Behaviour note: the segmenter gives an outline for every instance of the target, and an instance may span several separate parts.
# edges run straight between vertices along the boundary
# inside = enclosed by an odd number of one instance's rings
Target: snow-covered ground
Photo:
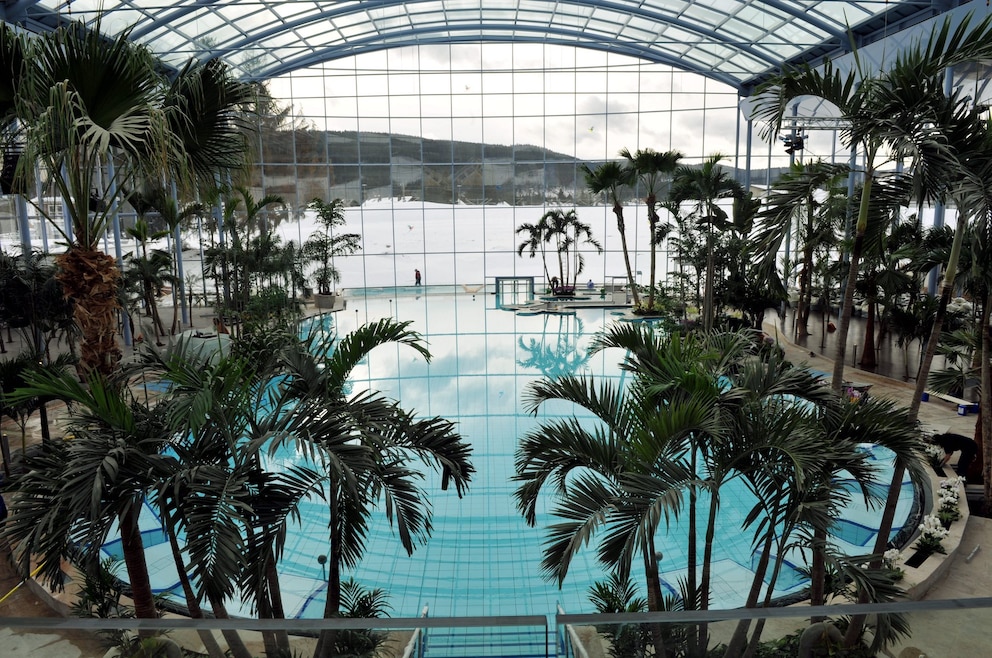
[[[415,268],[422,272],[424,285],[475,285],[492,282],[496,276],[544,276],[541,257],[518,256],[516,250],[524,238],[515,231],[522,224],[535,223],[553,206],[451,205],[396,199],[371,199],[361,206],[346,208],[346,231],[362,234],[362,251],[352,256],[336,258],[334,264],[341,273],[341,288],[413,286]],[[619,235],[612,210],[605,206],[575,208],[579,219],[590,226],[594,237],[604,248],[603,255],[586,245],[581,250],[586,263],[579,284],[593,279],[598,286],[614,277],[626,277]],[[627,235],[633,267],[640,283],[648,283],[649,261],[648,224],[643,203],[625,208]],[[293,241],[299,244],[317,229],[315,213],[307,211],[299,221],[284,221],[275,229],[284,242]],[[194,230],[183,233],[185,273],[199,273],[199,247],[209,242],[208,233]],[[53,252],[61,251],[60,239],[52,228],[31,217],[31,245]],[[20,239],[17,232],[0,233],[0,248],[9,251],[20,251]],[[668,257],[659,257],[658,277],[663,280],[670,265]],[[124,254],[135,252],[135,240],[124,237],[121,248]],[[114,255],[115,249],[112,235],[105,240],[105,250]],[[549,268],[557,275],[557,261],[549,254]],[[160,240],[153,247],[167,248],[166,240]],[[561,206],[566,212],[573,206]]]

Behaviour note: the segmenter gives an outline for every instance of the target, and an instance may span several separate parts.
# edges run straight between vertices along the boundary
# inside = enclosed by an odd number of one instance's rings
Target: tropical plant
[[[342,594],[341,617],[363,619],[388,617],[389,605],[387,592],[380,588],[366,588],[352,578],[347,578],[341,585]],[[335,655],[359,658],[376,658],[389,637],[387,633],[370,629],[350,629],[339,631],[336,637]]]
[[[69,438],[44,443],[40,454],[25,456],[25,472],[13,480],[12,489],[16,492],[3,533],[15,548],[16,565],[23,574],[31,573],[33,558],[42,561],[41,578],[53,587],[62,587],[61,563],[79,551],[84,565],[99,559],[99,550],[114,527],[118,528],[136,616],[140,618],[157,617],[138,520],[144,498],[170,469],[171,458],[163,453],[172,436],[161,409],[145,407],[127,388],[116,385],[92,370],[84,383],[69,375],[38,371],[28,374],[28,385],[17,392],[22,396],[46,396],[64,400],[76,406],[67,428]]]
[[[546,484],[551,486],[559,499],[551,514],[561,520],[549,527],[542,565],[546,577],[562,582],[576,553],[602,531],[603,539],[595,544],[599,561],[623,578],[630,571],[632,559],[639,556],[643,563],[649,611],[661,611],[662,601],[655,542],[660,524],[678,512],[688,515],[687,576],[683,601],[687,609],[708,608],[713,543],[721,485],[749,471],[744,464],[782,452],[803,464],[814,452],[806,442],[803,451],[788,442],[801,435],[791,431],[738,433],[746,420],[763,409],[772,417],[783,418],[782,405],[760,404],[788,393],[813,401],[825,401],[831,397],[806,371],[782,369],[774,359],[767,362],[746,359],[755,345],[749,334],[677,335],[662,339],[647,328],[625,325],[612,327],[594,341],[593,353],[613,346],[629,350],[622,366],[634,379],[621,391],[608,381],[596,382],[587,377],[568,376],[532,384],[525,397],[526,408],[533,412],[548,400],[567,400],[590,412],[600,421],[593,426],[568,417],[544,423],[522,438],[516,457],[517,505],[530,525],[537,522],[537,503]],[[688,651],[692,656],[705,650],[707,628],[703,625],[689,636]],[[667,650],[661,627],[651,629],[655,655],[664,655]],[[700,529],[698,509],[709,509]],[[738,376],[749,383],[736,386]]]
[[[127,228],[127,234],[139,242],[140,254],[129,256],[124,274],[124,287],[137,291],[150,318],[157,344],[161,344],[161,337],[167,334],[159,313],[157,301],[166,285],[176,284],[176,280],[172,272],[172,260],[168,252],[158,249],[153,249],[149,252],[148,245],[150,241],[165,238],[169,231],[153,231],[145,218],[139,218],[133,227]]]
[[[551,291],[556,294],[569,294],[574,293],[579,275],[584,271],[584,261],[579,245],[591,245],[600,254],[603,249],[593,236],[590,226],[580,221],[575,210],[552,209],[546,212],[536,224],[524,224],[517,228],[516,233],[526,233],[529,238],[518,246],[518,255],[522,255],[524,249],[529,249],[532,258],[539,248],[544,262],[545,273],[548,273],[547,256],[549,251],[556,255],[558,276],[549,279],[553,282],[556,278],[560,283]]]
[[[713,328],[715,316],[714,303],[715,262],[715,237],[714,229],[725,230],[730,226],[728,213],[717,203],[722,199],[737,199],[743,197],[744,191],[742,185],[732,178],[719,166],[719,162],[727,157],[721,154],[714,154],[707,158],[700,167],[680,166],[674,171],[670,193],[671,199],[679,204],[689,201],[695,201],[695,207],[690,216],[705,229],[707,261],[702,318],[704,330],[709,331]]]
[[[99,22],[91,29],[74,22],[31,38],[16,35],[9,25],[2,26],[5,62],[10,52],[20,54],[20,65],[14,73],[14,111],[4,119],[15,119],[24,152],[18,174],[28,177],[37,162],[47,174],[44,192],[61,196],[70,229],[63,234],[69,249],[57,257],[64,294],[76,303],[76,319],[82,334],[81,370],[109,373],[122,357],[116,338],[120,272],[113,258],[99,250],[99,240],[116,218],[116,210],[135,180],[164,176],[185,185],[194,167],[185,147],[192,133],[177,129],[202,125],[204,119],[193,115],[205,107],[177,101],[150,50],[131,40],[129,29],[112,38],[102,33]],[[191,90],[202,89],[190,73],[202,67],[198,64],[185,68],[181,83]],[[35,207],[61,233],[63,224],[50,216],[42,203]],[[231,163],[203,159],[217,172]],[[216,127],[240,134],[240,128],[221,122]],[[213,65],[220,79],[228,79],[222,65]],[[215,152],[203,151],[206,159]]]
[[[307,342],[287,348],[280,357],[286,377],[281,383],[286,395],[301,402],[296,414],[308,419],[305,436],[272,442],[273,451],[294,439],[298,448],[318,461],[327,478],[325,494],[329,517],[329,547],[324,618],[337,618],[342,612],[342,568],[355,569],[363,554],[370,519],[378,505],[383,502],[388,521],[395,522],[400,541],[408,554],[429,537],[431,528],[429,499],[416,483],[423,478],[422,466],[439,470],[441,490],[453,484],[459,497],[465,492],[474,470],[469,460],[471,449],[459,436],[450,422],[438,417],[419,419],[394,401],[372,392],[347,394],[347,379],[353,368],[377,346],[392,343],[410,347],[426,359],[430,356],[418,333],[409,329],[409,322],[398,323],[389,319],[363,326],[341,339],[332,352]],[[336,656],[337,631],[322,631],[314,657]]]
[[[40,252],[33,252],[12,255],[0,251],[0,316],[9,328],[18,329],[24,342],[40,360],[49,361],[55,359],[51,346],[65,343],[69,354],[74,354],[78,331],[73,318],[74,304],[65,298],[57,278],[58,271],[53,258]]]
[[[764,209],[759,213],[759,225],[754,237],[757,247],[754,254],[759,258],[758,269],[767,279],[778,280],[776,260],[783,244],[795,225],[797,247],[802,253],[799,265],[798,302],[796,313],[797,335],[801,338],[808,335],[808,321],[813,295],[814,256],[820,246],[832,247],[836,241],[836,234],[843,211],[836,200],[847,193],[839,184],[841,177],[848,172],[848,166],[815,161],[808,164],[800,162],[793,163],[788,171],[776,180],[766,200]],[[787,292],[788,283],[778,282],[783,292]]]
[[[664,182],[675,170],[684,154],[674,150],[660,153],[650,149],[640,149],[632,154],[629,149],[625,148],[620,151],[620,156],[626,159],[628,168],[632,170],[643,189],[647,209],[651,250],[650,261],[650,277],[648,301],[642,312],[655,313],[654,305],[657,282],[656,276],[657,248],[667,231],[663,230],[657,210],[659,195],[662,191]]]
[[[869,218],[869,204],[879,165],[888,148],[900,156],[912,156],[909,174],[915,176],[922,201],[939,197],[945,188],[947,166],[954,161],[954,149],[948,147],[945,129],[955,113],[955,103],[947,103],[944,91],[944,70],[958,63],[992,58],[992,19],[987,18],[973,29],[968,18],[955,26],[947,19],[929,35],[927,42],[901,51],[890,68],[873,77],[855,50],[855,65],[846,71],[828,61],[817,67],[807,64],[788,68],[762,85],[758,91],[754,117],[767,122],[767,132],[774,136],[781,130],[789,109],[800,96],[814,96],[830,102],[838,108],[843,124],[841,134],[846,143],[863,151],[865,165],[862,195],[850,253],[850,266],[837,333],[832,386],[838,392],[841,388],[854,295]]]
[[[335,229],[339,229],[346,224],[343,201],[339,197],[327,202],[315,197],[306,207],[316,212],[319,230],[312,233],[302,245],[302,255],[308,260],[317,264],[318,268],[315,275],[318,294],[328,295],[332,293],[332,285],[340,282],[340,273],[334,265],[334,257],[350,255],[361,249],[362,235],[355,233],[335,233]]]
[[[71,611],[74,616],[86,618],[113,619],[126,619],[134,617],[133,610],[122,602],[124,583],[119,576],[122,565],[116,557],[109,556],[87,566],[82,572],[82,581],[78,593],[71,606]],[[126,648],[130,646],[132,639],[131,633],[123,628],[98,631],[111,647]]]
[[[39,410],[41,417],[41,427],[43,441],[51,440],[45,404],[53,399],[47,395],[31,396],[20,395],[20,389],[26,386],[32,373],[42,371],[64,375],[69,371],[69,366],[74,363],[74,358],[68,354],[61,354],[54,361],[46,362],[30,350],[26,350],[15,356],[0,360],[0,416],[6,416],[16,423],[21,431],[21,453],[26,455],[27,423],[33,413]],[[9,477],[9,463],[4,454],[4,468]]]
[[[225,601],[239,591],[262,618],[284,618],[279,583],[274,576],[287,521],[298,514],[299,503],[318,490],[324,476],[305,466],[281,464],[273,470],[260,457],[271,435],[293,435],[306,419],[292,412],[296,405],[267,381],[274,373],[274,359],[265,353],[247,358],[234,353],[217,358],[205,340],[193,337],[180,340],[163,353],[147,348],[127,374],[141,373],[170,382],[168,390],[156,408],[166,415],[176,436],[171,446],[178,458],[173,468],[162,478],[151,499],[158,507],[173,547],[173,554],[191,615],[202,616],[199,601],[206,600],[216,618],[228,618]],[[267,632],[263,634],[267,653],[274,655],[289,648],[286,632]],[[251,656],[237,632],[225,630],[224,637],[238,658]],[[181,551],[178,542],[180,536],[186,538]]]
[[[542,220],[536,223],[524,223],[517,227],[515,232],[517,235],[524,234],[526,239],[518,245],[517,253],[521,258],[526,250],[530,258],[534,259],[539,252],[546,281],[548,281],[551,287],[552,277],[548,264],[547,255],[547,242],[545,238],[546,232],[542,217]],[[554,289],[548,292],[555,293]]]
[[[596,581],[589,589],[588,598],[599,614],[633,613],[647,611],[647,600],[637,595],[637,588],[628,577],[624,578],[613,572],[608,581]],[[609,655],[613,658],[643,658],[651,639],[644,624],[614,624],[597,626],[597,631],[609,640]],[[666,638],[665,645],[683,644],[674,638]]]
[[[581,168],[584,174],[587,187],[595,194],[605,194],[615,216],[618,230],[620,236],[629,290],[631,290],[634,307],[640,307],[640,301],[631,264],[625,229],[625,223],[623,211],[623,192],[635,182],[635,175],[632,169],[611,161],[602,164],[593,171],[588,165],[583,164]]]

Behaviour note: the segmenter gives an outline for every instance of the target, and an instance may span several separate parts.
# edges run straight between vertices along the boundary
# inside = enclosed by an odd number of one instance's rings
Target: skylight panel
[[[174,30],[178,28],[184,28],[188,31],[198,35],[210,32],[220,32],[224,34],[226,38],[231,38],[233,35],[242,33],[223,16],[206,12],[198,12],[188,20],[182,21],[176,21],[169,25],[158,28],[157,33],[166,33]]]
[[[790,44],[803,45],[812,45],[820,43],[827,35],[821,32],[813,33],[808,29],[795,23],[786,23],[778,28],[775,32],[774,36]]]
[[[265,6],[274,19],[288,22],[293,19],[311,14],[320,9],[320,4],[311,2],[280,2],[264,2]]]
[[[837,25],[839,29],[843,30],[850,26],[856,25],[883,11],[886,7],[880,3],[838,2],[808,2],[809,9],[813,14],[822,16]],[[872,9],[872,6],[877,7],[878,11]]]
[[[701,5],[692,5],[683,12],[683,16],[688,18],[699,24],[708,28],[715,28],[723,23],[728,17],[727,11],[716,11]]]
[[[318,42],[326,42],[334,39],[327,39],[328,30],[326,24],[311,23],[297,28],[292,32],[298,37],[304,39],[313,39]]]
[[[772,30],[783,24],[788,22],[789,18],[777,11],[770,9],[764,4],[760,10],[753,5],[749,4],[742,7],[736,14],[737,18],[745,22],[760,26],[766,30]]]
[[[731,17],[722,27],[723,30],[738,36],[742,42],[755,42],[767,36],[767,32],[757,26],[740,20],[736,17]]]
[[[676,16],[681,14],[693,3],[682,0],[647,0],[641,4],[643,7],[669,15]],[[727,0],[722,0],[725,5]]]

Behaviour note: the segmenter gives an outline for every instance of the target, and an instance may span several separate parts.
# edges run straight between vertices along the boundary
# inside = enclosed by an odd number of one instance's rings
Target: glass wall
[[[521,224],[537,222],[548,209],[576,210],[604,251],[586,248],[581,284],[591,279],[596,287],[625,272],[615,217],[603,198],[588,191],[581,167],[619,158],[620,149],[678,150],[689,165],[721,152],[728,172],[743,181],[745,126],[741,123],[736,90],[697,75],[604,52],[530,43],[507,44],[443,44],[393,49],[328,63],[267,82],[272,97],[292,110],[277,136],[263,131],[260,141],[260,163],[254,184],[258,190],[282,195],[289,205],[301,209],[312,197],[341,198],[347,207],[348,230],[363,234],[363,252],[338,263],[344,287],[413,285],[415,268],[422,271],[425,284],[491,284],[497,276],[546,276],[541,259],[515,253],[523,238],[515,231]],[[624,211],[637,281],[648,284],[648,227],[642,190]],[[675,264],[665,242],[657,276],[664,281]],[[781,168],[789,163],[781,148],[770,163]],[[298,235],[305,239],[309,229],[305,219]]]

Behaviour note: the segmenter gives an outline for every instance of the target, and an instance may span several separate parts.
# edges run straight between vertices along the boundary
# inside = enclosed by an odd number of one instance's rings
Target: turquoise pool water
[[[519,400],[529,382],[569,371],[622,379],[618,364],[621,354],[608,351],[591,358],[586,349],[594,333],[616,320],[609,309],[581,309],[573,315],[519,315],[496,308],[493,295],[377,295],[364,299],[350,298],[346,309],[319,320],[327,332],[347,333],[364,322],[390,315],[401,320],[413,320],[415,328],[426,336],[434,359],[428,365],[410,348],[387,346],[378,349],[354,372],[354,390],[373,389],[386,393],[422,415],[443,416],[456,422],[460,434],[472,443],[477,472],[468,494],[460,500],[453,492],[443,492],[433,478],[423,482],[433,501],[433,537],[408,558],[382,514],[372,529],[365,557],[353,576],[367,586],[387,589],[395,616],[412,617],[429,604],[431,616],[552,614],[559,601],[568,612],[593,612],[586,598],[589,585],[606,576],[589,549],[577,555],[563,589],[541,579],[540,564],[546,516],[533,528],[527,526],[514,506],[512,477],[517,439],[547,416],[574,412],[563,405],[546,405],[537,419],[523,414]],[[289,537],[280,573],[287,615],[320,618],[324,603],[324,574],[317,558],[328,553],[326,514],[322,501],[316,500],[302,512],[303,524]],[[743,494],[725,494],[720,513],[724,531],[718,541],[713,578],[714,607],[741,606],[751,579],[750,566],[754,560],[749,533],[740,530],[748,498]],[[174,592],[181,599],[172,558],[153,510],[146,508],[143,525],[154,588]],[[837,544],[854,554],[868,552],[875,536],[875,511],[852,505],[837,529]],[[685,574],[685,531],[676,524],[658,539],[665,588],[674,593]],[[796,593],[805,585],[800,573],[790,568],[780,579],[778,594]],[[906,479],[897,518],[905,520],[913,504],[912,486]],[[891,467],[882,449],[864,447],[890,471]],[[792,565],[803,566],[801,554],[787,556]],[[119,551],[119,541],[104,546],[109,555]]]

